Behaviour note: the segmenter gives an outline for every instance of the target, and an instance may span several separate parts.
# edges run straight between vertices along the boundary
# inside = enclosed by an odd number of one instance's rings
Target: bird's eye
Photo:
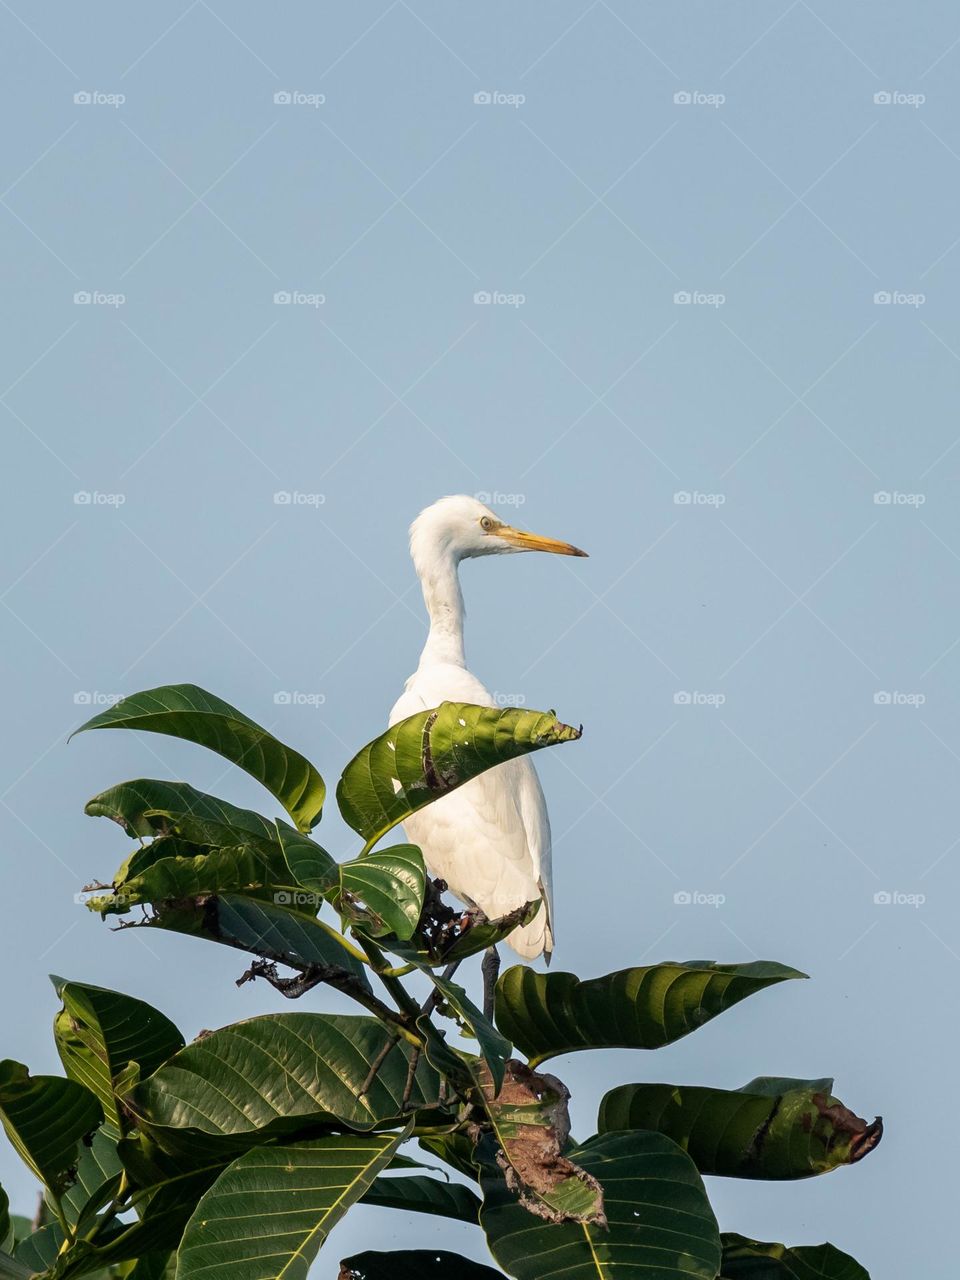
[[[494,522],[492,518],[488,516],[483,516],[480,521],[481,526],[486,532],[492,530],[494,526]]]

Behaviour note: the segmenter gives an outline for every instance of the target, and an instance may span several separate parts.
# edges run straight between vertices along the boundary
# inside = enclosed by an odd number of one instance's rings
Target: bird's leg
[[[500,968],[500,958],[496,946],[491,946],[485,951],[482,963],[482,972],[484,993],[483,1008],[484,1015],[488,1020],[492,1020],[494,1015],[494,1002],[495,988]]]
[[[407,1076],[401,1102],[401,1114],[405,1113],[410,1100],[416,1075],[416,1072],[420,1056],[420,1049],[414,1048],[411,1054],[409,1063]]]

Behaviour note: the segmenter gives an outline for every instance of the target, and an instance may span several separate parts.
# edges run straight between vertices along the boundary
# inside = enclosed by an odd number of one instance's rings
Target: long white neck
[[[420,668],[437,663],[448,663],[465,667],[464,636],[464,604],[458,576],[458,562],[448,550],[419,561],[415,555],[415,561],[430,622],[429,634],[420,658]]]

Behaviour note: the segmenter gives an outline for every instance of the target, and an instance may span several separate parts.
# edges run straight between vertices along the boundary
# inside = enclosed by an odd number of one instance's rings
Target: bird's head
[[[443,497],[422,511],[410,527],[411,550],[415,563],[423,565],[439,556],[449,556],[456,562],[464,558],[529,551],[540,551],[570,556],[585,557],[587,553],[568,543],[521,530],[504,521],[478,499],[465,495]]]

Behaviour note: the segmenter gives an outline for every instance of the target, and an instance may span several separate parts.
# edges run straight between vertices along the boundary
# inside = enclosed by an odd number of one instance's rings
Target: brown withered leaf
[[[522,1205],[536,1215],[555,1222],[572,1221],[606,1227],[602,1187],[597,1180],[562,1154],[570,1133],[568,1106],[569,1090],[556,1076],[536,1072],[518,1059],[508,1059],[501,1091],[497,1094],[485,1063],[477,1067],[477,1081],[500,1148],[497,1159],[508,1187],[517,1194]]]

